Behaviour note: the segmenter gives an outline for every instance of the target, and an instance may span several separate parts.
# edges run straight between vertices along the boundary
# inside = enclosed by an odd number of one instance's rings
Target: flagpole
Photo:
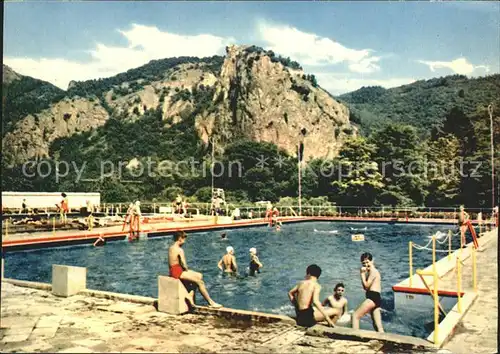
[[[212,147],[211,162],[211,193],[212,197],[211,198],[211,207],[210,207],[212,211],[211,210],[212,217],[214,214],[215,209],[213,208],[214,204],[214,149],[215,145],[214,138],[211,139],[212,143]]]
[[[302,216],[301,209],[301,161],[300,146],[300,142],[297,147],[298,147],[298,196],[299,212],[299,216]]]
[[[495,206],[495,193],[494,172],[494,141],[493,120],[493,106],[490,104],[488,107],[488,111],[490,118],[490,130],[491,138],[490,136],[491,148],[491,172],[492,192],[492,208],[496,207]]]

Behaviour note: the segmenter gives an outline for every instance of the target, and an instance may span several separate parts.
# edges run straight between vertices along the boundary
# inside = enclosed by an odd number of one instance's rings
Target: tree
[[[412,205],[423,205],[426,194],[426,179],[424,173],[424,159],[425,155],[415,128],[407,125],[395,124],[390,124],[383,129],[375,132],[370,137],[369,141],[377,147],[373,156],[375,162],[376,161],[383,176],[383,182],[385,186],[385,191],[381,196],[381,202],[393,205],[394,206],[399,205],[403,206]]]
[[[479,107],[475,114],[471,115],[470,120],[474,127],[474,150],[463,157],[464,173],[460,182],[461,194],[459,203],[475,207],[491,207],[492,203],[491,159],[490,122],[489,114],[486,107]],[[496,194],[498,199],[498,176],[500,172],[500,150],[498,147],[498,141],[500,141],[500,99],[493,101],[493,129],[495,149],[494,161],[496,174],[495,183]]]
[[[474,126],[470,118],[465,114],[461,108],[457,107],[453,107],[446,116],[441,129],[436,129],[434,132],[434,138],[446,135],[451,134],[457,138],[460,144],[460,155],[463,157],[472,153],[476,148],[476,140]]]
[[[179,195],[183,195],[183,191],[182,188],[175,186],[169,186],[164,189],[161,194],[163,200],[170,201],[174,201],[178,194]]]
[[[296,194],[296,181],[293,176],[297,174],[296,160],[292,158],[283,150],[279,150],[276,145],[269,143],[246,141],[239,141],[227,146],[222,157],[222,163],[229,171],[218,179],[225,189],[235,191],[239,190],[247,193],[248,197],[251,201],[256,201],[265,198],[274,201],[280,196],[284,196]]]
[[[360,137],[347,140],[342,148],[336,161],[339,168],[337,178],[331,183],[333,191],[334,199],[339,205],[372,205],[377,203],[377,197],[381,193],[384,186],[381,175],[377,168],[377,164],[373,160],[373,156],[376,150],[376,146],[367,142],[365,138]]]
[[[208,203],[210,203],[212,198],[212,188],[210,187],[202,187],[196,191],[194,195],[199,202]]]
[[[460,190],[460,181],[459,164],[460,160],[459,155],[460,145],[458,139],[451,134],[439,137],[435,140],[430,140],[427,152],[427,167],[428,193],[425,204],[428,206],[434,206],[453,205],[457,204],[457,200]]]

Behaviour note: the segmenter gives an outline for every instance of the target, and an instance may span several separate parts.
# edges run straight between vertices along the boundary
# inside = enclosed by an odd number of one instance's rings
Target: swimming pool
[[[323,287],[320,300],[331,294],[336,283],[341,282],[345,284],[350,311],[358,306],[365,298],[359,279],[359,256],[364,252],[372,252],[376,264],[382,275],[382,303],[384,328],[388,332],[424,337],[432,331],[423,325],[432,321],[432,308],[410,313],[395,312],[392,286],[408,276],[408,241],[426,244],[429,236],[438,231],[446,232],[454,226],[425,224],[401,224],[326,222],[304,222],[284,225],[279,233],[266,227],[226,230],[227,240],[220,239],[221,231],[190,233],[184,247],[188,263],[191,269],[203,272],[207,287],[213,299],[227,307],[289,315],[294,313],[286,292],[305,276],[305,269],[309,264],[316,263],[324,270],[319,280]],[[51,282],[51,264],[61,264],[87,267],[87,288],[155,297],[157,293],[157,275],[168,275],[168,248],[171,243],[171,237],[159,237],[137,242],[117,241],[97,248],[87,245],[5,253],[5,276],[17,279],[47,282]],[[229,244],[234,247],[240,273],[245,273],[249,260],[248,251],[252,246],[257,248],[259,257],[264,266],[262,273],[254,277],[234,277],[222,275],[216,266]],[[413,250],[413,269],[423,268],[432,262],[431,252]],[[352,242],[350,236],[355,233],[363,233],[366,241]],[[372,329],[371,318],[365,317],[361,322],[361,328]],[[459,238],[454,236],[454,249],[458,246]],[[454,304],[445,303],[445,311],[449,310]],[[198,294],[198,303],[203,301]]]

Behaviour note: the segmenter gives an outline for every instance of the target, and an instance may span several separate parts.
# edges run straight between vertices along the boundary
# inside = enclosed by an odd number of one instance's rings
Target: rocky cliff
[[[103,124],[109,116],[106,110],[96,101],[91,97],[68,97],[65,92],[47,82],[29,77],[20,75],[7,66],[3,65],[3,103],[2,136],[3,162],[8,166],[13,166],[31,159],[49,158],[49,149],[52,142],[57,138],[70,136],[78,132],[88,131]]]
[[[304,156],[306,160],[313,157],[332,157],[336,155],[345,137],[356,133],[356,129],[350,125],[348,109],[319,87],[312,75],[306,75],[296,63],[254,46],[229,46],[225,57],[197,58],[172,58],[154,61],[111,78],[81,82],[72,81],[67,91],[60,90],[46,82],[22,76],[4,67],[3,88],[12,89],[16,85],[16,98],[4,94],[4,101],[7,108],[2,144],[7,165],[15,165],[33,158],[49,157],[50,146],[55,139],[71,136],[76,133],[90,131],[103,126],[111,117],[125,121],[138,122],[145,113],[153,110],[164,122],[165,127],[175,125],[190,117],[202,141],[208,145],[210,138],[215,138],[220,148],[237,139],[246,139],[274,143],[296,156],[296,146],[301,140],[304,144]],[[38,103],[26,110],[27,101],[13,102],[20,97],[30,97],[30,102]]]
[[[2,76],[2,81],[4,84],[8,84],[16,80],[19,80],[21,77],[21,75],[20,75],[14,71],[8,66],[7,65],[3,65]]]
[[[297,70],[283,65],[272,52],[266,52],[254,46],[229,46],[220,74],[215,84],[214,102],[220,102],[215,111],[198,116],[197,125],[200,135],[206,143],[213,134],[223,142],[242,139],[271,142],[288,151],[293,156],[297,151],[297,144],[302,141],[304,145],[304,158],[321,157],[332,157],[336,155],[346,135],[355,133],[349,122],[349,113],[347,107],[337,102],[315,83],[314,77],[306,76],[302,70]]]

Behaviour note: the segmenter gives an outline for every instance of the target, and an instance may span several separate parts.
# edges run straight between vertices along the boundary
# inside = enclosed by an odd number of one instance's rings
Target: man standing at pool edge
[[[379,272],[375,267],[373,261],[373,256],[369,253],[363,253],[360,258],[362,265],[360,269],[360,276],[363,288],[366,292],[366,298],[363,302],[352,315],[352,329],[359,329],[359,319],[370,312],[375,330],[381,333],[384,332],[382,324],[381,313],[381,276]]]
[[[170,276],[174,278],[195,283],[201,294],[209,304],[210,307],[217,308],[223,307],[222,305],[215,303],[210,297],[204,283],[202,274],[188,269],[187,264],[182,246],[184,243],[187,237],[186,233],[182,231],[178,231],[173,235],[174,244],[170,246],[168,255],[170,271]]]
[[[321,287],[317,281],[321,273],[321,268],[315,264],[307,266],[306,273],[306,278],[289,291],[288,295],[291,302],[294,305],[296,313],[296,321],[298,326],[310,327],[314,326],[316,322],[326,320],[331,327],[334,327],[334,324],[330,317],[337,315],[337,309],[325,309],[320,302],[319,298]],[[317,311],[312,306],[316,307]]]

